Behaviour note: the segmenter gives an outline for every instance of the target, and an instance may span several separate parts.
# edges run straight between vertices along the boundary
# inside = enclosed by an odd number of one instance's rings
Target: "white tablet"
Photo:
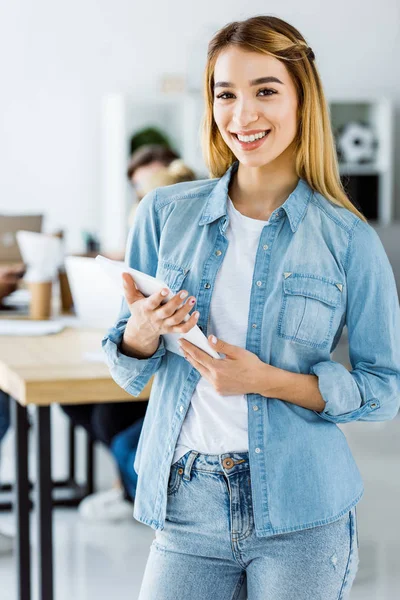
[[[128,266],[123,262],[111,260],[99,255],[95,259],[109,276],[124,296],[122,273],[128,273],[132,275],[137,287],[142,294],[147,297],[159,291],[163,288],[169,289],[165,283],[147,274],[132,268]],[[166,348],[175,353],[183,357],[183,353],[177,341],[180,337],[186,339],[214,358],[222,358],[210,345],[207,338],[196,324],[189,332],[181,334],[177,333],[164,334],[163,336]],[[161,303],[163,304],[172,298],[175,294],[169,290],[169,293]],[[184,319],[185,322],[190,318],[189,314]]]

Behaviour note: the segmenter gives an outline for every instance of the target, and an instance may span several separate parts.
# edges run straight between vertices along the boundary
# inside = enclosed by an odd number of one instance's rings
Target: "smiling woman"
[[[258,17],[229,24],[216,33],[209,45],[205,77],[205,113],[202,145],[212,179],[184,183],[155,190],[140,202],[126,252],[128,265],[153,276],[163,271],[166,281],[175,280],[176,296],[163,304],[159,294],[144,299],[127,293],[118,320],[103,341],[113,379],[136,397],[154,373],[154,382],[135,461],[138,482],[133,516],[156,529],[141,589],[139,600],[226,600],[246,598],[260,600],[265,598],[307,600],[347,600],[358,566],[356,506],[364,492],[362,479],[339,423],[391,419],[398,413],[400,394],[400,312],[393,273],[378,236],[347,198],[341,186],[328,111],[312,50],[296,28],[275,17]],[[180,286],[184,284],[187,301],[196,303],[197,323],[221,358],[213,358],[187,340],[180,340],[184,356],[166,351],[162,333],[186,333],[189,321],[182,321],[194,305],[182,304]],[[330,358],[347,324],[352,372]]]

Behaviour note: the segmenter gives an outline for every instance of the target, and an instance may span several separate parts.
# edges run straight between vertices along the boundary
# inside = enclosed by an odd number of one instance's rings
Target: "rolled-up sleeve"
[[[322,412],[315,411],[321,418],[336,423],[343,423],[356,420],[371,421],[381,421],[393,419],[397,415],[400,405],[400,313],[398,296],[393,271],[379,237],[373,228],[359,219],[354,226],[350,236],[345,262],[347,296],[346,321],[348,332],[349,354],[352,370],[347,370],[345,366],[332,360],[322,361],[312,366],[309,372],[318,377],[319,390],[326,404]]]
[[[127,322],[130,316],[130,311],[124,298],[116,323],[108,331],[102,341],[102,345],[111,375],[116,382],[120,386],[133,396],[138,396],[149,380],[158,370],[166,350],[163,337],[161,335],[157,350],[152,356],[142,359],[126,356],[121,352],[120,347]],[[148,274],[154,276],[157,271],[159,239],[160,231],[155,206],[157,189],[145,196],[139,204],[135,213],[134,223],[129,233],[125,261],[129,266]]]

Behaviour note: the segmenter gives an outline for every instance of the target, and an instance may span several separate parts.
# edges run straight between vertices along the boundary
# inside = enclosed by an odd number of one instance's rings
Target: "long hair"
[[[204,79],[205,110],[202,122],[202,146],[204,158],[211,177],[221,177],[236,159],[234,155],[221,136],[213,116],[215,63],[221,51],[230,46],[239,47],[246,51],[256,52],[272,56],[285,64],[295,86],[298,98],[297,131],[295,140],[296,170],[297,176],[306,180],[310,187],[335,204],[346,208],[366,222],[365,216],[355,207],[347,196],[340,179],[339,168],[327,101],[325,97],[320,77],[316,67],[314,53],[298,30],[283,20],[272,16],[257,16],[243,21],[229,23],[216,33],[209,43]]]

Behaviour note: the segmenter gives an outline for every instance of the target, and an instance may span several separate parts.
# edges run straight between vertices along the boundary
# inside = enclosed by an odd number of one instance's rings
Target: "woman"
[[[129,265],[162,279],[176,295],[162,306],[162,293],[143,298],[128,275],[124,275],[126,301],[119,319],[102,341],[113,378],[130,393],[137,396],[152,374],[156,374],[135,460],[138,481],[134,517],[156,529],[139,599],[220,600],[245,597],[245,580],[249,600],[335,600],[348,598],[359,560],[355,508],[363,493],[363,482],[338,422],[393,419],[399,409],[400,317],[393,273],[378,236],[346,196],[340,182],[327,105],[311,48],[297,29],[275,17],[258,17],[227,25],[210,41],[205,76],[206,107],[203,142],[208,166],[214,179],[181,184],[147,194],[138,207],[127,250]],[[197,323],[222,358],[216,360],[183,339],[181,347],[186,359],[165,349],[162,333],[185,333]],[[329,358],[347,324],[352,372]],[[182,288],[191,295],[180,308]],[[197,302],[196,311],[183,323],[193,306]]]

